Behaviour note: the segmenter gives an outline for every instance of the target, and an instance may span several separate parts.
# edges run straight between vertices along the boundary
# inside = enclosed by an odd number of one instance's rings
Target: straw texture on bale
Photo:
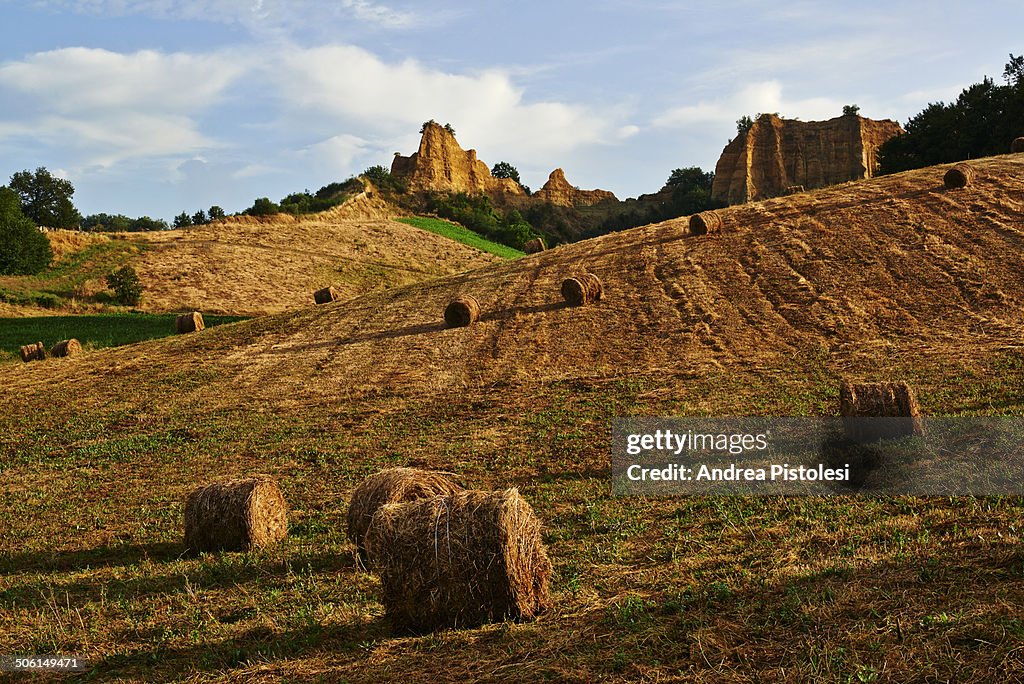
[[[231,551],[245,551],[269,547],[284,538],[287,533],[288,506],[280,489],[273,477],[265,475],[255,475],[250,477],[214,483],[193,491],[188,498],[184,509],[185,548],[193,552],[226,550]]]
[[[711,211],[706,211],[691,216],[689,223],[689,230],[691,234],[700,235],[717,232],[721,230],[723,224],[721,216],[717,212]]]
[[[603,284],[597,276],[591,273],[585,273],[578,276],[564,280],[561,286],[561,293],[565,301],[571,306],[580,306],[600,301],[603,296]]]
[[[81,345],[77,339],[72,339],[60,341],[51,349],[50,354],[54,357],[60,358],[67,357],[72,357],[80,353],[82,349]]]
[[[912,389],[905,381],[876,383],[843,383],[840,390],[840,410],[847,438],[860,442],[871,442],[885,439],[924,435],[919,405]]]
[[[42,342],[38,342],[28,345],[22,346],[20,349],[20,354],[21,358],[25,363],[36,360],[45,360],[46,356],[46,350]]]
[[[372,568],[380,575],[385,610],[397,630],[423,632],[446,627],[469,627],[489,621],[532,619],[549,606],[549,584],[552,567],[541,539],[541,525],[532,509],[515,488],[499,492],[465,491],[447,496],[382,507],[374,517],[365,540]]]
[[[340,292],[332,286],[318,290],[314,294],[314,300],[317,305],[326,304],[337,300],[340,296]]]
[[[381,471],[365,479],[353,492],[350,503],[347,516],[348,537],[358,548],[361,558],[366,561],[364,539],[374,514],[381,507],[387,504],[401,503],[439,496],[452,494],[463,490],[462,486],[456,482],[453,474],[402,467],[397,467]]]
[[[470,325],[479,319],[480,311],[480,307],[478,302],[473,296],[465,295],[457,298],[450,303],[446,308],[444,314],[444,319],[448,327],[465,327]]]
[[[179,315],[176,319],[176,330],[178,334],[182,334],[202,331],[205,327],[202,314],[199,312],[191,312],[191,313]]]
[[[546,250],[546,246],[544,242],[543,238],[538,237],[527,241],[524,245],[524,252],[528,254],[532,254],[544,251]]]
[[[1017,137],[1011,144],[1011,153],[1024,153],[1024,137]]]
[[[793,185],[787,186],[784,190],[784,195],[791,195],[805,192],[805,189],[803,185]]]
[[[948,189],[962,188],[971,185],[976,177],[975,168],[968,164],[961,163],[954,166],[948,170],[944,176],[944,186]]]

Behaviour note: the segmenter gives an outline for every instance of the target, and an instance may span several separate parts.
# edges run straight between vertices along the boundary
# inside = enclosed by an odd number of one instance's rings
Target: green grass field
[[[168,336],[174,333],[175,314],[158,314],[125,313],[121,314],[109,314],[8,318],[0,318],[0,362],[18,360],[20,346],[41,340],[47,348],[61,340],[75,338],[87,349],[96,349],[123,345]],[[206,315],[204,321],[207,327],[243,320],[242,317]]]
[[[506,259],[513,259],[525,256],[523,252],[507,246],[493,242],[462,226],[443,219],[424,217],[397,218],[398,221],[448,238],[469,246]]]

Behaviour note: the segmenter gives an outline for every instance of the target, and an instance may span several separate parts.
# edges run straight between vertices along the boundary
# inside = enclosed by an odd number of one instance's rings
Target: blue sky
[[[761,3],[736,0],[713,3],[605,0],[549,2],[408,2],[397,0],[202,0],[186,3],[163,0],[0,0],[0,183],[15,171],[44,166],[74,182],[79,210],[162,217],[219,204],[230,212],[244,209],[259,195],[279,199],[290,192],[315,189],[415,150],[420,122],[432,118],[454,125],[460,143],[489,164],[505,159],[518,167],[525,183],[537,190],[558,165],[579,187],[610,189],[622,198],[657,190],[675,167],[697,165],[712,170],[740,115],[771,111],[806,120],[832,118],[848,103],[858,103],[864,116],[905,121],[931,101],[947,101],[987,74],[998,79],[1010,53],[1024,53],[1021,29],[1024,7],[1018,0],[951,4],[894,1]]]

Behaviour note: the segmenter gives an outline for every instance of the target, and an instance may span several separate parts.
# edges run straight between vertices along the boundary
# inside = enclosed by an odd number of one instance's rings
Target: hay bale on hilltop
[[[46,350],[42,342],[38,342],[20,347],[20,354],[22,361],[26,363],[37,360],[45,360],[46,356]]]
[[[420,632],[447,627],[468,627],[491,621],[532,619],[549,606],[549,584],[552,567],[541,538],[541,525],[532,509],[515,488],[497,492],[469,491],[409,503],[385,505],[376,513],[365,538],[371,565],[380,576],[385,610],[397,630]]]
[[[176,321],[176,332],[179,334],[184,334],[201,331],[205,328],[203,317],[200,312],[192,312],[177,316]]]
[[[473,296],[465,295],[457,298],[450,303],[446,308],[444,314],[444,319],[448,327],[465,327],[470,325],[479,319],[480,311],[480,306],[477,300]]]
[[[976,176],[976,172],[973,166],[965,163],[961,163],[953,166],[946,172],[943,179],[945,188],[950,189],[963,188],[971,185],[974,181]]]
[[[847,438],[859,442],[873,442],[879,440],[923,435],[923,427],[919,405],[912,389],[905,381],[874,383],[856,383],[844,382],[840,389],[840,414],[843,418],[844,428]]]
[[[1011,153],[1024,153],[1024,137],[1017,137],[1011,144]]]
[[[314,292],[314,300],[317,305],[330,303],[339,299],[340,297],[340,292],[332,286],[330,286]]]
[[[349,506],[347,517],[348,537],[357,546],[361,559],[366,562],[364,539],[373,517],[379,508],[387,504],[402,503],[438,496],[449,495],[463,490],[462,486],[455,481],[453,474],[405,467],[396,467],[381,471],[365,479],[353,492]]]
[[[803,185],[792,185],[786,187],[783,192],[784,196],[788,196],[805,192],[805,189]]]
[[[721,216],[718,212],[712,211],[705,211],[691,216],[689,223],[689,230],[692,235],[703,235],[718,232],[722,229],[723,223]]]
[[[546,250],[546,246],[542,237],[537,237],[526,242],[523,249],[526,254],[532,254],[541,252]]]
[[[214,483],[194,490],[189,496],[184,509],[185,547],[192,552],[211,551],[246,551],[268,547],[282,540],[287,534],[288,506],[276,481],[268,475],[255,475],[250,477]]]
[[[561,293],[565,301],[571,306],[580,306],[597,302],[603,298],[603,284],[597,276],[591,273],[584,274],[564,280],[561,285]]]
[[[72,338],[68,340],[64,340],[57,343],[51,348],[50,353],[53,357],[61,358],[66,357],[72,357],[78,354],[82,351],[81,345],[77,339]]]

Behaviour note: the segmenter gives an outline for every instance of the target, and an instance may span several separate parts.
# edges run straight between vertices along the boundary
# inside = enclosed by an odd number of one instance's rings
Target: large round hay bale
[[[542,237],[538,237],[527,241],[524,245],[524,252],[528,254],[532,254],[544,251],[546,250],[546,246]]]
[[[64,340],[57,343],[51,348],[50,353],[53,357],[61,358],[66,357],[72,357],[78,354],[82,351],[81,345],[77,339],[72,338],[68,340]]]
[[[549,606],[549,583],[552,567],[541,538],[541,525],[532,509],[515,488],[497,492],[469,491],[407,503],[385,505],[376,513],[365,538],[372,569],[380,575],[385,610],[396,629],[420,632],[447,627],[468,627],[490,621],[532,619]]]
[[[1017,137],[1011,144],[1011,153],[1024,153],[1024,137]]]
[[[948,170],[944,176],[944,186],[948,189],[964,188],[972,184],[976,176],[976,172],[973,166],[965,163],[961,163],[955,165]]]
[[[874,383],[856,383],[844,382],[840,389],[840,410],[847,438],[860,442],[873,442],[878,440],[923,435],[923,427],[919,405],[912,389],[905,381]]]
[[[38,342],[20,347],[20,355],[23,362],[27,363],[31,361],[41,360],[45,360],[46,356],[46,349],[42,342]]]
[[[597,276],[591,273],[585,273],[578,276],[564,280],[561,285],[561,293],[565,301],[571,306],[580,306],[600,301],[603,297],[603,284]]]
[[[463,490],[462,486],[455,481],[453,474],[402,467],[397,467],[384,470],[368,477],[354,490],[350,502],[347,517],[348,537],[357,547],[362,560],[366,560],[364,537],[374,515],[379,508],[387,504],[400,503],[443,495],[447,495]]]
[[[180,315],[176,318],[176,333],[183,334],[201,331],[205,328],[202,314],[199,312],[193,312]]]
[[[215,483],[196,489],[189,496],[184,509],[185,548],[193,552],[226,550],[231,551],[245,551],[269,547],[284,538],[287,533],[288,506],[276,481],[268,475],[255,475],[249,477]]]
[[[465,295],[457,298],[450,303],[446,308],[444,314],[444,319],[448,327],[465,327],[470,325],[479,319],[480,311],[480,307],[478,302],[473,296]]]
[[[720,231],[723,225],[722,219],[719,213],[712,211],[705,211],[691,216],[689,223],[689,230],[692,235],[703,235]]]
[[[340,292],[332,286],[318,290],[314,294],[314,300],[317,305],[326,304],[335,301],[340,298]]]

